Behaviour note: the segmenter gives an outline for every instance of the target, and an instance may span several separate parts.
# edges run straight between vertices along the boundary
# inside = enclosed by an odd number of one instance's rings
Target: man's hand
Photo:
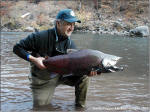
[[[45,60],[45,58],[41,57],[37,57],[37,58],[30,55],[29,58],[29,60],[35,64],[38,68],[44,70],[42,69],[46,69],[45,65],[43,64],[43,60]]]
[[[97,75],[97,71],[91,71],[89,75],[87,76],[96,76]]]
[[[102,74],[100,73],[101,74],[97,74],[97,71],[93,70],[91,70],[90,74],[87,76],[94,76]]]

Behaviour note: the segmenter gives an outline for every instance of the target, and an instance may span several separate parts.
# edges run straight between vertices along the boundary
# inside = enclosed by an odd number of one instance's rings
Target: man
[[[87,92],[88,87],[89,79],[87,75],[80,76],[72,75],[70,76],[66,75],[62,76],[63,75],[52,73],[54,74],[50,74],[42,62],[47,56],[55,56],[61,54],[65,54],[67,53],[67,49],[76,49],[75,45],[71,39],[70,41],[70,37],[74,29],[75,23],[76,22],[80,23],[81,21],[77,19],[74,13],[71,9],[64,9],[66,10],[61,10],[56,17],[55,26],[53,29],[50,29],[43,31],[30,34],[28,37],[22,40],[14,46],[13,51],[16,54],[20,57],[30,62],[31,64],[31,74],[29,75],[29,79],[31,82],[31,86],[33,98],[33,105],[36,106],[46,105],[50,104],[50,101],[53,95],[55,89],[57,85],[62,84],[66,84],[71,86],[75,86],[75,100],[76,106],[83,107],[85,106],[85,104]],[[98,74],[94,71],[90,71],[92,72],[88,75],[91,76]]]

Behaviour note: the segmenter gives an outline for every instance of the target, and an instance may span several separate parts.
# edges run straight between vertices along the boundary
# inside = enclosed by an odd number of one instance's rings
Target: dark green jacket
[[[15,45],[13,49],[14,50],[12,51],[20,57],[26,60],[28,60],[27,58],[27,54],[28,56],[31,52],[31,56],[32,55],[36,57],[37,56],[45,57],[46,56],[53,56],[61,54],[65,53],[63,54],[65,54],[67,49],[72,49],[76,48],[74,43],[69,38],[65,38],[65,39],[61,37],[56,38],[57,36],[57,32],[56,34],[55,28],[52,29],[46,30],[38,32],[33,33],[28,36],[27,38],[20,40],[20,42]]]
[[[76,48],[74,43],[70,39],[69,37],[65,39],[57,35],[55,28],[47,30],[44,31],[38,32],[36,32],[31,34],[24,39],[20,40],[20,42],[15,45],[14,44],[13,52],[20,57],[28,61],[28,55],[30,54],[36,57],[39,56],[43,57],[48,56],[53,56],[61,54],[66,54],[67,49],[74,49]],[[38,68],[32,63],[31,64],[31,72],[32,76],[34,76],[44,80],[48,80],[51,79],[49,72],[48,72],[46,68],[46,70],[42,70]]]

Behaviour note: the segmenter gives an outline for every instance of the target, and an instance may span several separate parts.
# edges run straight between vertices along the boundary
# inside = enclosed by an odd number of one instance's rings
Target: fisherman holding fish
[[[29,35],[24,39],[20,40],[15,46],[14,44],[13,52],[17,55],[25,60],[30,62],[31,66],[31,74],[29,75],[29,79],[31,82],[31,86],[33,98],[33,106],[36,107],[50,104],[50,102],[54,93],[55,88],[60,84],[64,84],[75,87],[75,105],[78,107],[85,107],[87,92],[89,84],[89,77],[87,76],[93,76],[97,75],[97,72],[93,70],[87,75],[87,74],[81,76],[77,75],[69,75],[71,74],[62,75],[54,73],[50,73],[44,65],[42,60],[45,60],[45,57],[51,57],[62,54],[67,54],[67,49],[76,49],[76,47],[74,43],[70,38],[71,35],[74,30],[74,27],[76,22],[81,23],[81,21],[76,17],[74,12],[70,9],[64,9],[59,12],[56,17],[55,26],[54,28],[38,32],[33,33]]]

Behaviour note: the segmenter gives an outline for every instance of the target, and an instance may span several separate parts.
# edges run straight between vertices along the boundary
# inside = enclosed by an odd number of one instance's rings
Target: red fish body
[[[85,49],[83,50],[81,50],[73,52],[68,54],[60,55],[52,57],[48,57],[48,59],[44,60],[43,63],[47,68],[50,72],[53,72],[61,74],[65,74],[76,73],[84,75],[82,74],[88,74],[91,70],[91,69],[96,67],[103,68],[102,61],[106,56],[107,58],[107,55],[112,56],[114,55],[105,54],[97,50]]]

